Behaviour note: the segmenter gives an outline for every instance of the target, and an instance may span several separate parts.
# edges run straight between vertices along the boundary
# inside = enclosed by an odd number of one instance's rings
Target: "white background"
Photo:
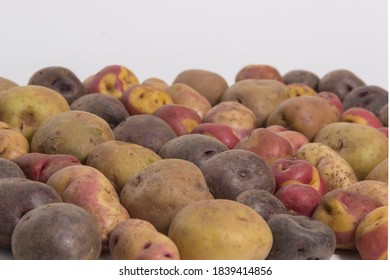
[[[179,0],[138,0],[97,0],[93,1],[73,0],[0,0],[0,75],[21,84],[26,84],[32,73],[46,66],[61,66],[70,68],[82,81],[108,64],[121,64],[129,68],[142,80],[151,77],[157,77],[171,83],[178,73],[189,68],[204,69],[220,73],[231,85],[237,72],[246,64],[268,64],[274,66],[283,74],[294,69],[309,70],[321,76],[335,69],[344,68],[353,71],[368,84],[377,85],[387,89],[388,75],[388,26],[387,19],[388,9],[386,0],[282,0],[195,0],[191,1]]]

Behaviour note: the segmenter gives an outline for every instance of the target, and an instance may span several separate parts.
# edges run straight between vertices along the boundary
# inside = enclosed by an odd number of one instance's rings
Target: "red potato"
[[[135,74],[129,69],[127,67],[120,65],[108,65],[100,70],[99,72],[87,78],[83,83],[86,88],[88,93],[101,93],[112,96],[119,99],[123,94],[127,90],[131,87],[140,83]]]
[[[336,248],[343,249],[356,250],[355,243],[355,232],[359,224],[365,216],[373,210],[383,205],[376,200],[366,195],[360,193],[352,192],[342,189],[336,189],[327,193],[323,196],[319,205],[312,215],[313,219],[320,221],[332,228],[336,236]]]
[[[291,158],[284,159],[279,159],[274,161],[270,166],[275,177],[276,183],[276,191],[278,191],[281,187],[292,184],[306,184],[312,187],[321,194],[321,196],[325,194],[327,190],[326,185],[324,181],[319,173],[318,169],[307,160]]]
[[[278,70],[274,67],[269,65],[259,64],[252,64],[244,66],[241,70],[240,68],[239,72],[236,75],[235,82],[246,79],[273,79],[283,83],[283,79],[281,75]]]
[[[13,160],[22,170],[28,179],[45,183],[49,178],[53,174],[57,171],[65,167],[73,165],[77,165],[81,164],[79,160],[75,157],[71,155],[65,154],[55,154],[33,153],[28,153],[17,158]]]
[[[270,131],[274,133],[283,132],[281,131],[286,131],[287,129],[286,127],[279,125],[271,125],[267,127],[265,127],[265,128]]]
[[[175,132],[178,137],[182,135],[191,133],[192,130],[202,122],[201,118],[198,113],[194,110],[188,107],[182,105],[176,104],[167,104],[157,109],[153,114],[154,115],[160,118],[170,125]]]
[[[281,187],[274,195],[284,204],[291,214],[296,215],[311,217],[313,213],[316,209],[320,203],[322,195],[316,190],[311,186],[307,184],[296,183],[294,184],[289,184]]]
[[[379,131],[381,131],[388,139],[388,127],[381,127],[377,128]]]
[[[278,159],[283,158],[291,158],[293,155],[293,149],[289,141],[285,138],[275,133],[269,131],[265,128],[257,128],[252,131],[249,135],[241,140],[235,145],[234,149],[243,149],[251,151],[255,153],[265,160],[269,164]]]
[[[324,91],[317,93],[317,96],[327,99],[331,104],[335,106],[340,113],[341,114],[342,114],[344,110],[343,103],[339,97],[338,96],[338,95],[332,92]]]
[[[358,107],[351,107],[343,112],[339,121],[356,123],[363,124],[371,126],[375,128],[378,128],[383,127],[381,120],[370,111],[366,109]]]
[[[287,130],[283,131],[277,132],[277,134],[286,138],[290,143],[293,149],[293,154],[296,155],[300,147],[310,142],[309,140],[304,134],[297,131],[291,130]]]
[[[201,134],[213,137],[219,140],[223,143],[230,149],[231,149],[240,141],[240,137],[232,127],[226,124],[218,123],[201,123],[193,129],[191,133],[194,134]]]

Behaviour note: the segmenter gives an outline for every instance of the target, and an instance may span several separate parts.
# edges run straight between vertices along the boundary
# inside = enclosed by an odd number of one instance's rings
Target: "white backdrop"
[[[268,64],[277,68],[282,74],[294,69],[304,69],[312,71],[321,76],[334,69],[344,68],[353,71],[367,83],[387,88],[388,76],[388,9],[386,0],[222,0],[218,1],[206,0],[141,0],[137,1],[113,0],[96,0],[92,1],[74,0],[0,0],[0,75],[21,84],[26,84],[33,72],[45,66],[63,66],[72,70],[82,80],[109,64],[121,64],[128,67],[142,80],[151,77],[158,77],[170,83],[180,71],[190,68],[204,69],[220,73],[231,85],[238,70],[248,64]]]

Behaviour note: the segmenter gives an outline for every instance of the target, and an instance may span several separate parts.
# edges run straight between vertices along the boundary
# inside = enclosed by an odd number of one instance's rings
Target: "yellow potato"
[[[326,185],[328,191],[340,188],[345,189],[358,181],[356,175],[354,171],[348,162],[344,159],[334,150],[328,146],[324,144],[318,143],[309,143],[304,145],[298,150],[297,154],[297,158],[307,160],[317,168]]]
[[[2,127],[5,127],[0,129],[0,158],[12,160],[20,156],[28,153],[30,149],[29,143],[25,137],[22,133],[15,129],[7,128],[6,124],[2,122]]]

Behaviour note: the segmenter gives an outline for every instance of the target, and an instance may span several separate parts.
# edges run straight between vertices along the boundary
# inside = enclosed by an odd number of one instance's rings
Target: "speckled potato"
[[[199,115],[202,120],[206,113],[211,107],[211,105],[207,98],[191,87],[183,83],[174,83],[165,90],[171,97],[174,103],[186,106],[191,108],[195,110]]]
[[[0,128],[0,158],[12,160],[18,157],[29,153],[30,149],[30,145],[28,141],[25,137],[19,130],[8,128]]]
[[[367,175],[365,179],[368,180],[374,180],[381,181],[387,183],[388,183],[388,159],[385,159],[373,168]]]
[[[54,188],[61,196],[64,202],[76,204],[86,210],[91,214],[98,227],[100,237],[104,251],[108,248],[108,243],[111,232],[118,223],[129,218],[129,214],[126,210],[120,203],[119,198],[114,187],[108,179],[98,170],[92,167],[83,165],[74,165],[63,168],[56,172],[48,179],[47,184]]]
[[[304,216],[297,216],[286,214],[280,214],[272,217],[268,222],[270,228],[274,239],[273,245],[267,259],[272,260],[327,260],[331,258],[335,251],[336,247],[336,236],[330,227],[320,222]]]
[[[388,139],[382,132],[370,126],[361,124],[345,122],[336,122],[324,126],[317,134],[314,139],[314,142],[322,143],[332,148],[351,165],[354,170],[357,177],[360,180],[364,179],[375,166],[388,157]]]
[[[50,118],[39,126],[32,138],[31,143],[31,151],[35,152],[51,154],[69,154],[75,156],[81,163],[85,163],[86,159],[93,148],[99,144],[107,141],[114,140],[114,134],[107,122],[98,116],[88,112],[72,110],[70,111],[58,114]]]
[[[178,74],[175,78],[172,84],[178,83],[182,83],[187,85],[194,89],[206,98],[209,102],[212,107],[219,102],[221,97],[224,92],[228,87],[228,84],[224,78],[220,75],[214,72],[208,70],[198,69],[186,69]]]
[[[328,146],[320,143],[309,143],[302,146],[298,151],[296,155],[298,159],[303,159],[308,161],[317,168],[318,171],[325,183],[326,187],[328,191],[340,188],[345,189],[358,181],[355,173],[351,165],[334,150]]]
[[[158,155],[149,149],[136,144],[121,141],[111,140],[97,145],[90,153],[86,161],[86,165],[93,167],[102,172],[111,182],[119,195],[128,178],[139,172],[154,162],[161,159]]]
[[[269,80],[247,79],[235,83],[226,90],[222,96],[221,101],[235,101],[240,103],[252,110],[256,118],[255,126],[260,127],[264,126],[268,117],[280,103],[289,98],[289,91],[287,86],[276,80]]]
[[[292,130],[298,131],[306,136],[311,142],[320,129],[329,123],[338,122],[340,118],[340,113],[330,102],[323,98],[316,96],[301,96],[299,97],[293,97],[286,100],[277,106],[268,117],[266,124],[267,127],[273,125],[280,125]]]
[[[89,213],[80,207],[69,203],[52,203],[35,208],[25,214],[15,228],[12,238],[12,253],[15,259],[34,260],[95,260],[99,258],[101,251],[101,244],[98,229],[94,221]]]
[[[4,92],[0,93],[0,120],[9,124],[11,128],[17,129],[25,136],[28,141],[31,141],[32,136],[38,127],[47,119],[60,113],[65,112],[70,110],[69,104],[61,94],[52,89],[40,86],[30,85],[25,86],[19,86],[11,88]]]
[[[127,210],[132,218],[142,219],[148,221],[154,225],[158,231],[166,234],[171,220],[180,209],[189,204],[199,200],[213,199],[206,183],[203,175],[199,168],[191,162],[179,159],[163,159],[155,162],[145,168],[134,176],[130,177],[120,193],[120,201]]]
[[[167,236],[157,231],[157,229],[150,223],[144,220],[130,218],[120,223],[112,231],[110,238],[110,252],[113,259],[122,260],[180,260],[179,252],[174,242]]]
[[[181,259],[192,260],[231,260],[235,259],[248,260],[261,260],[266,258],[272,246],[273,240],[271,231],[265,220],[254,210],[250,207],[232,200],[216,199],[214,200],[205,200],[192,203],[183,208],[175,215],[170,226],[168,235],[175,243],[179,250]]]
[[[346,189],[347,191],[361,193],[370,197],[378,201],[383,205],[388,205],[388,183],[374,180],[361,180],[350,186]]]

